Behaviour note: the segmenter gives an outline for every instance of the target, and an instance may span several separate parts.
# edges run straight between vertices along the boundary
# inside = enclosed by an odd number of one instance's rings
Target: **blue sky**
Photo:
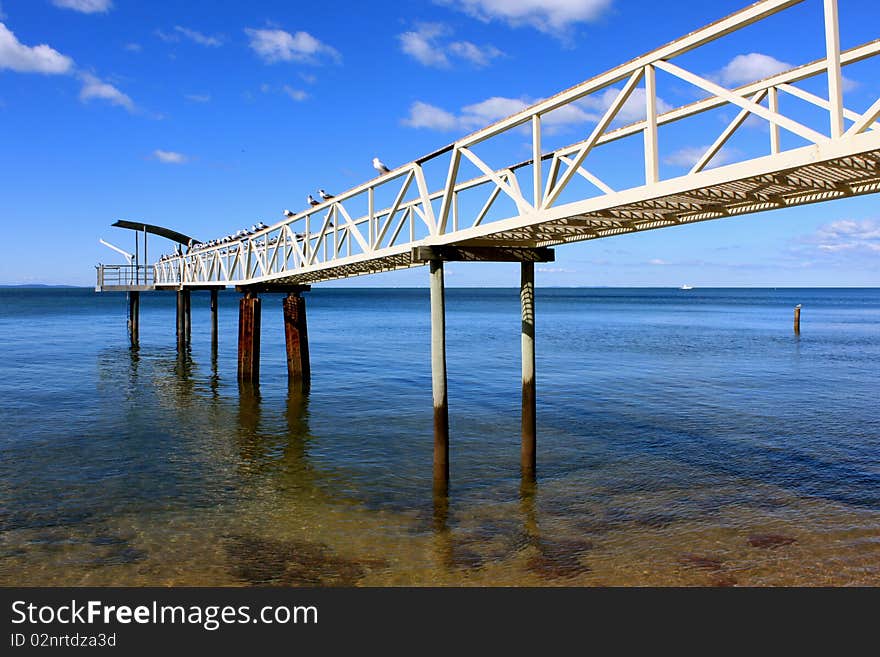
[[[274,224],[283,209],[302,210],[306,195],[321,187],[338,193],[374,176],[370,161],[375,154],[392,166],[407,162],[522,107],[615,66],[745,6],[742,0],[647,2],[639,0],[465,0],[297,3],[275,0],[191,2],[116,0],[0,0],[0,217],[6,237],[0,247],[0,284],[39,283],[93,284],[95,262],[115,262],[119,258],[96,242],[100,236],[131,249],[130,233],[108,227],[116,218],[142,219],[209,240],[260,220]],[[557,262],[539,269],[539,285],[878,285],[880,266],[880,213],[877,196],[866,197],[558,247]],[[803,5],[682,59],[682,65],[732,87],[822,56],[821,1],[807,0]],[[880,7],[872,0],[840,0],[841,30],[845,49],[880,36]],[[660,132],[663,174],[685,173],[696,151],[725,127],[723,112],[704,136]],[[517,285],[517,268],[506,265],[449,265],[449,285]],[[880,94],[876,64],[868,61],[846,70],[846,105],[863,112]],[[767,142],[767,127],[756,121],[721,157],[731,162]],[[350,281],[357,285],[424,285],[428,274],[419,269]],[[562,121],[550,140],[561,145],[585,138],[589,120]],[[660,103],[671,107],[694,100],[694,91],[660,81]],[[626,157],[606,162],[611,180],[633,169]],[[513,161],[527,158],[524,142],[510,146]],[[811,90],[827,93],[820,79]]]

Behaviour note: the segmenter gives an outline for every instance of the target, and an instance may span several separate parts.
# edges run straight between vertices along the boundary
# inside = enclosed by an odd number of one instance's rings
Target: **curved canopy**
[[[186,245],[191,241],[195,242],[199,241],[186,235],[170,229],[159,226],[138,222],[123,220],[118,220],[111,226],[146,232],[160,236],[181,244]]]

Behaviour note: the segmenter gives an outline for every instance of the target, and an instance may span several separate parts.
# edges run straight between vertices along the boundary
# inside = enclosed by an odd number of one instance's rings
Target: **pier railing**
[[[283,280],[306,283],[412,266],[411,248],[422,245],[547,246],[878,191],[875,154],[880,146],[880,100],[861,112],[844,107],[843,67],[880,55],[880,39],[841,51],[836,0],[823,0],[824,57],[736,88],[724,86],[712,75],[690,71],[684,55],[799,4],[803,0],[764,0],[625,64],[535,104],[440,149],[247,237],[230,239],[158,262],[157,285],[244,284]],[[661,154],[657,128],[677,124],[697,144],[703,144],[682,176]],[[620,183],[601,170],[608,145],[631,136],[644,157],[627,169],[633,179]],[[529,140],[530,159],[498,168],[480,149],[497,137]],[[767,127],[768,138],[756,151],[734,157],[737,149],[722,150],[749,119]],[[699,100],[677,107],[664,106],[657,93],[657,73],[694,91]],[[547,152],[542,146],[572,117],[585,123],[587,138]],[[715,122],[701,119],[704,112],[733,111],[722,131]],[[795,85],[817,77],[827,90],[825,97]],[[445,182],[432,190],[425,178],[434,170],[437,178],[445,172]],[[809,164],[835,160],[823,170]]]
[[[97,275],[96,289],[103,290],[116,288],[137,289],[152,288],[155,284],[155,267],[151,265],[102,265],[96,267]]]

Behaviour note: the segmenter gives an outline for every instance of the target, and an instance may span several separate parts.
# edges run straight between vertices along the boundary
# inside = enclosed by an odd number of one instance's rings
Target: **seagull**
[[[257,225],[258,229],[261,230],[262,230],[268,227],[264,222],[260,221],[259,222]]]
[[[309,194],[307,199],[310,206],[315,206],[319,205],[319,202],[317,201]]]
[[[321,198],[326,201],[331,199],[335,197],[333,196],[335,195],[329,194],[323,189],[319,189],[318,192]]]
[[[390,172],[390,169],[376,157],[374,157],[372,163],[374,168],[382,174]]]
[[[291,218],[295,216],[295,214],[293,212],[287,209],[283,210],[284,217]]]

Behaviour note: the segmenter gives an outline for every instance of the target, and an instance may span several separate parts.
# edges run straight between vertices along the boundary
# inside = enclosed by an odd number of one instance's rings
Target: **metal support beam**
[[[536,392],[535,369],[535,303],[534,262],[522,262],[521,267],[521,345],[522,367],[522,391],[521,474],[524,481],[534,481],[536,474]]]
[[[307,392],[310,387],[310,365],[305,297],[304,299],[298,292],[291,292],[283,301],[283,312],[285,332],[289,386]]]
[[[545,247],[526,247],[504,246],[493,247],[481,246],[419,246],[412,249],[412,263],[425,263],[435,261],[473,261],[496,262],[553,262],[555,258],[555,253],[553,249]]]
[[[449,432],[447,387],[445,329],[445,299],[443,262],[439,260],[430,260],[431,354],[433,406],[434,444],[433,461],[433,480],[435,493],[445,494],[448,489],[449,475]]]
[[[257,384],[259,380],[261,307],[259,298],[254,292],[248,292],[243,295],[240,301],[239,314],[238,369],[238,382]]]
[[[136,347],[139,343],[139,291],[132,291],[128,293],[129,309],[129,314],[128,323],[130,336],[131,346]]]

